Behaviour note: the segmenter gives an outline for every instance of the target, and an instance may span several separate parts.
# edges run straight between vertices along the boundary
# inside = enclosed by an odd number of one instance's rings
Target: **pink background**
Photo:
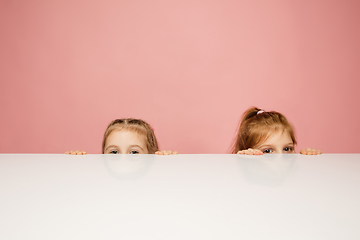
[[[0,79],[1,83],[0,94],[1,113],[0,124],[0,153],[62,153],[68,150],[84,149],[91,153],[100,153],[102,137],[106,127],[113,119],[131,117],[144,119],[154,127],[161,149],[177,150],[181,153],[227,153],[231,144],[242,113],[251,106],[282,112],[294,124],[299,143],[297,150],[309,146],[331,153],[360,153],[360,141],[360,1],[300,0],[295,1],[276,0],[218,1],[198,0],[170,1],[166,0],[139,1],[135,0],[75,1],[74,0],[0,1]]]

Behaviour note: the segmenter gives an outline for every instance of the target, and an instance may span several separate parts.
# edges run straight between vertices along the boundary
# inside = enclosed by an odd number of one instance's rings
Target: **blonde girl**
[[[238,133],[234,141],[232,149],[232,153],[252,155],[260,155],[270,153],[275,153],[279,154],[286,153],[295,153],[295,146],[297,143],[294,131],[292,126],[288,121],[285,116],[278,112],[273,111],[267,112],[256,107],[252,107],[245,112],[238,128]],[[321,154],[321,151],[308,148],[307,149],[301,150],[300,153],[306,155],[314,155]]]
[[[128,119],[117,119],[111,122],[108,126],[104,134],[102,144],[102,154],[151,154],[164,155],[177,154],[177,152],[167,151],[159,151],[158,143],[153,129],[149,124],[144,121],[140,119],[126,118]],[[65,154],[80,155],[87,154],[83,151],[70,151]]]

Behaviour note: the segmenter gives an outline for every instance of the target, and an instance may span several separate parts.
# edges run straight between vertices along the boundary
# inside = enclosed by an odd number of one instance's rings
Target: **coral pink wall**
[[[308,0],[286,1],[248,0],[244,1],[216,0],[188,0],[180,1],[154,0],[50,1],[43,0],[31,1],[20,0],[16,1],[0,1],[0,79],[1,83],[0,94],[1,113],[0,124],[0,153],[62,153],[68,150],[82,149],[92,153],[100,153],[103,132],[110,121],[116,118],[132,117],[145,119],[154,127],[162,149],[177,150],[181,153],[227,153],[242,113],[250,106],[257,106],[267,110],[276,110],[285,114],[295,127],[299,142],[298,149],[309,146],[333,153],[360,153],[360,43],[360,1]]]

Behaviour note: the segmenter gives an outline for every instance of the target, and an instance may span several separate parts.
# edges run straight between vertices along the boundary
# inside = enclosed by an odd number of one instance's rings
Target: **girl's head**
[[[269,112],[262,111],[262,110],[255,107],[252,107],[245,112],[239,126],[238,134],[235,139],[232,153],[236,153],[241,150],[245,150],[250,148],[262,150],[265,153],[294,153],[294,146],[297,144],[293,128],[286,118],[281,113],[273,111]]]
[[[135,119],[130,118],[126,119],[117,119],[111,122],[107,128],[104,134],[102,145],[102,153],[125,154],[135,154],[139,153],[144,154],[153,154],[159,150],[157,140],[155,136],[154,131],[149,124],[144,121],[140,119]]]

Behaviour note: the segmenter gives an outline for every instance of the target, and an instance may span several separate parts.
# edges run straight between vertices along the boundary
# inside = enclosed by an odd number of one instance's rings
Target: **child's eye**
[[[272,150],[270,149],[267,149],[263,150],[263,153],[272,153]]]
[[[135,150],[133,150],[129,153],[132,154],[139,154],[139,152]]]
[[[288,147],[284,148],[285,153],[286,152],[289,152],[293,150],[291,147]]]
[[[112,154],[118,154],[118,151],[117,150],[113,150],[109,153]]]

